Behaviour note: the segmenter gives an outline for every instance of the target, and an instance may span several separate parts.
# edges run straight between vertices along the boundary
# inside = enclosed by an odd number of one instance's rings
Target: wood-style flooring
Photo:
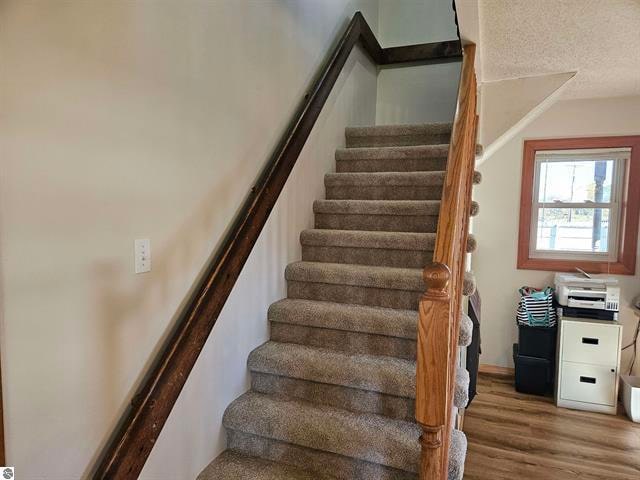
[[[617,416],[556,408],[551,398],[520,394],[515,392],[512,378],[481,374],[478,383],[478,394],[465,414],[464,428],[469,444],[464,479],[469,480],[570,480],[574,479],[587,480],[615,479],[620,480],[640,480],[640,424],[634,424],[624,415],[624,408],[620,404]]]

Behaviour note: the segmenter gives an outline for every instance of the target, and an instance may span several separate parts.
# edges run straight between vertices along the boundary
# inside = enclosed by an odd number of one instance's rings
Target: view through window
[[[595,257],[615,259],[617,254],[617,236],[624,167],[630,156],[630,149],[589,149],[569,151],[536,151],[536,161],[533,221],[532,231],[535,241],[531,242],[533,256],[555,258],[555,252],[572,253],[577,257]]]

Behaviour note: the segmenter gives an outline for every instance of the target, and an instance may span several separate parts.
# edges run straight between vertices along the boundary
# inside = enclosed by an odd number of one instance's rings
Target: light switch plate
[[[136,239],[134,242],[134,256],[135,272],[136,274],[148,272],[151,270],[151,256],[150,239]]]

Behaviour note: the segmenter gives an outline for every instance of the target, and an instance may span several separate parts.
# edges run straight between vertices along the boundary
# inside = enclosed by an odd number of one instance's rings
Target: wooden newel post
[[[450,281],[452,272],[448,266],[440,263],[434,263],[424,269],[423,276],[427,288],[420,301],[417,346],[416,403],[416,419],[423,429],[420,439],[421,451],[419,474],[420,480],[445,480],[447,476],[447,450],[449,431],[446,427],[448,410],[450,406],[449,391],[449,359],[451,304]]]
[[[426,287],[426,291],[422,299],[435,300],[449,300],[450,296],[449,287],[449,283],[451,276],[451,271],[447,265],[440,263],[431,263],[433,264],[426,266],[423,272],[423,277]]]

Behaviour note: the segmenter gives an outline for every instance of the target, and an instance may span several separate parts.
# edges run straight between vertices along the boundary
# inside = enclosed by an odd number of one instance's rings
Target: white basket
[[[635,376],[621,375],[623,390],[623,402],[628,416],[633,422],[640,423],[640,376]]]

